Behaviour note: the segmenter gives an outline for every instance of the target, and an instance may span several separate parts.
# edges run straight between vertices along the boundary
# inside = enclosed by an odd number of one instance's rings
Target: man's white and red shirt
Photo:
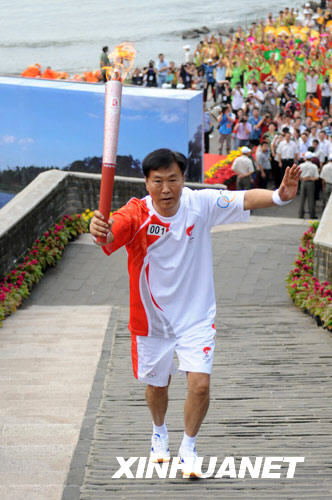
[[[211,189],[193,190],[185,187],[182,192],[179,209],[174,216],[166,218],[157,213],[149,195],[141,199],[134,198],[112,215],[113,221],[112,232],[115,238],[113,242],[103,247],[104,252],[109,255],[125,244],[128,255],[128,266],[130,285],[130,313],[129,330],[134,335],[167,338],[179,336],[193,330],[210,328],[214,321],[216,310],[213,276],[212,254],[210,230],[214,225],[248,221],[250,212],[243,209],[245,191],[232,191]]]

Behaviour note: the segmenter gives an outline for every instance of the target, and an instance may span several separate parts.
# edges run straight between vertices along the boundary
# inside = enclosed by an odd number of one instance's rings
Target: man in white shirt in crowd
[[[263,141],[256,151],[256,163],[258,170],[258,187],[265,189],[267,186],[270,177],[271,167],[270,159],[269,158],[270,154],[269,149],[269,145],[268,141]]]
[[[312,145],[309,149],[310,152],[311,150],[313,154],[313,158],[317,158],[319,163],[318,163],[313,160],[312,159],[313,163],[317,163],[318,169],[325,161],[325,154],[320,147],[320,144],[317,138],[312,141]]]
[[[306,8],[303,12],[304,14],[304,18],[303,25],[308,27],[309,28],[314,28],[315,26],[315,22],[312,17],[312,13],[307,9]]]
[[[193,58],[193,54],[191,54],[190,49],[190,45],[186,45],[183,47],[184,51],[184,62],[187,63],[192,63],[194,62]]]
[[[318,133],[319,147],[321,154],[320,158],[321,164],[325,163],[327,160],[329,156],[330,141],[327,138],[326,132],[324,130],[320,130]]]
[[[322,182],[323,198],[324,206],[326,206],[332,192],[332,154],[330,154],[328,158],[328,162],[323,166],[320,175],[321,180],[322,178]]]
[[[258,83],[255,81],[253,81],[252,84],[251,89],[253,93],[254,103],[260,110],[264,102],[264,95],[262,91],[258,88]]]
[[[252,174],[255,172],[252,159],[250,157],[251,153],[251,149],[244,145],[241,149],[241,156],[236,158],[233,162],[232,169],[237,175],[236,184],[237,190],[250,189],[253,183]]]
[[[298,162],[299,154],[298,147],[294,140],[291,139],[291,135],[288,128],[284,128],[283,131],[284,135],[284,139],[280,143],[277,149],[278,162],[283,174],[288,166],[292,166],[294,163]]]
[[[158,72],[157,77],[158,83],[158,87],[162,87],[163,84],[166,83],[167,72],[169,67],[169,64],[166,59],[165,61],[164,54],[160,53],[158,57],[159,59],[156,65],[156,68]]]
[[[301,181],[300,200],[299,217],[304,218],[305,209],[305,205],[306,199],[308,199],[308,203],[310,218],[312,219],[316,218],[315,209],[315,181],[319,179],[319,173],[318,169],[316,165],[310,161],[314,155],[308,150],[305,154],[305,162],[301,164],[301,173],[300,177]]]
[[[308,135],[310,135],[306,131],[302,133],[301,136],[298,141],[299,157],[300,160],[304,160],[305,156],[305,154],[307,151],[310,145]]]
[[[289,128],[291,133],[293,136],[294,130],[299,130],[300,134],[302,134],[306,129],[305,125],[302,122],[302,118],[300,117],[298,117],[294,119],[292,124]]]
[[[220,58],[215,69],[216,88],[215,97],[215,101],[218,102],[219,96],[220,95],[222,96],[224,88],[224,86],[226,82],[226,67],[222,58]]]
[[[313,94],[316,98],[317,96],[317,86],[319,78],[319,76],[316,72],[315,69],[311,69],[306,76],[306,88],[307,94]]]
[[[319,130],[317,125],[314,122],[310,128],[309,143],[310,146],[314,145],[313,144],[313,140],[319,140],[318,138],[318,134]]]

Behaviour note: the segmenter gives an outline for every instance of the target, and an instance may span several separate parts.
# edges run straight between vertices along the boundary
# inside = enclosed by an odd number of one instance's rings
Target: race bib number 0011
[[[147,234],[150,235],[159,236],[163,235],[167,232],[167,228],[163,226],[155,224],[150,224],[148,227],[148,229]]]

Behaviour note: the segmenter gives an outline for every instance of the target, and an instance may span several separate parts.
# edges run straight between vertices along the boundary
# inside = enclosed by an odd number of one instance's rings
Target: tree
[[[202,126],[200,125],[194,135],[194,139],[189,141],[188,155],[188,159],[187,180],[194,182],[202,182],[202,173],[203,167],[202,163],[203,157],[203,145]]]

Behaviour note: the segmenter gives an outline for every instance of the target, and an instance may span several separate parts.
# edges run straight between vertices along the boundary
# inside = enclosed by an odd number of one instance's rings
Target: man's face
[[[286,141],[289,142],[291,138],[291,134],[290,133],[286,133],[285,136]]]
[[[158,169],[160,170],[151,170],[148,177],[145,180],[146,188],[152,199],[153,205],[156,211],[161,215],[165,217],[170,217],[176,214],[180,204],[180,199],[184,182],[184,177],[177,163],[173,162],[169,167]]]

